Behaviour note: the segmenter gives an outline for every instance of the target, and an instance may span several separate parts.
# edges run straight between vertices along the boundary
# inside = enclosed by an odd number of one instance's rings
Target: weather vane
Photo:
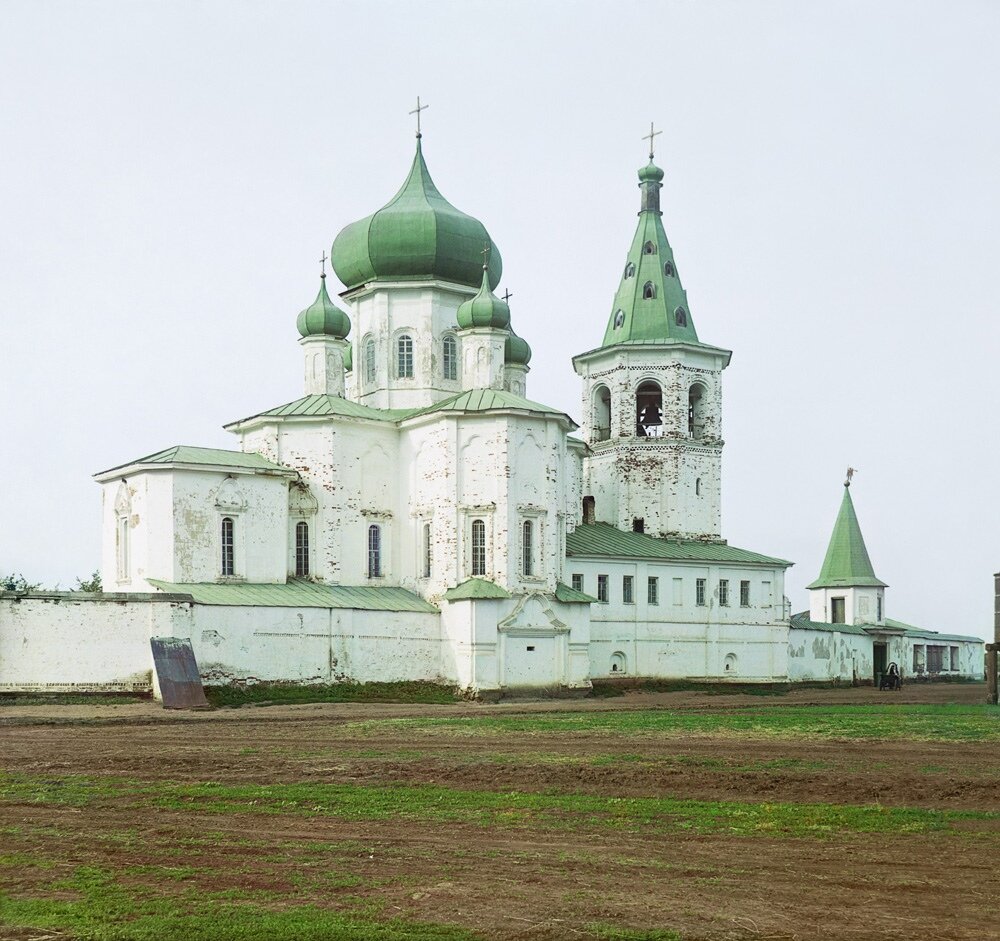
[[[320,260],[321,262],[321,278],[325,279],[325,262],[328,256],[326,254],[324,249]]]
[[[419,94],[417,97],[417,107],[408,114],[416,114],[417,126],[416,136],[419,140],[422,136],[421,129],[421,121],[420,114],[422,110],[426,110],[430,105],[421,105]]]
[[[858,471],[857,469],[852,467],[848,467],[846,474],[845,486],[849,487],[851,483],[853,477]]]
[[[649,157],[652,162],[654,155],[654,150],[655,136],[662,134],[662,131],[655,131],[653,122],[650,123],[650,133],[641,139],[649,140]]]

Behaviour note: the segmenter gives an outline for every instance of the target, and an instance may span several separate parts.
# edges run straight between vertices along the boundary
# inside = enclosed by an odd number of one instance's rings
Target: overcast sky
[[[0,569],[68,588],[99,565],[99,491],[90,474],[174,444],[238,447],[221,425],[303,394],[295,316],[316,294],[319,257],[342,226],[382,206],[403,181],[412,157],[414,98],[424,100],[424,153],[437,186],[453,204],[483,221],[502,252],[515,329],[534,347],[528,395],[580,417],[580,386],[569,357],[599,344],[637,218],[636,169],[644,162],[648,122],[657,123],[664,221],[701,339],[735,351],[724,379],[724,535],[735,545],[795,560],[786,587],[795,611],[808,606],[804,587],[819,571],[850,464],[860,469],[851,490],[877,574],[889,584],[887,615],[932,629],[991,634],[992,573],[1000,567],[996,426],[1000,233],[1000,4],[993,2],[532,2],[59,2],[0,0],[0,358],[3,407]]]

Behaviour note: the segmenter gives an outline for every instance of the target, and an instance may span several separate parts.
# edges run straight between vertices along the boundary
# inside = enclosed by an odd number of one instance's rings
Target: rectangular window
[[[529,577],[534,575],[533,555],[534,551],[533,544],[533,522],[530,520],[525,520],[522,526],[522,572],[524,576]]]
[[[401,335],[397,341],[397,374],[398,378],[413,378],[413,341],[411,336],[407,335]]]
[[[927,671],[933,673],[940,672],[943,667],[943,654],[945,647],[927,645]]]
[[[457,350],[457,342],[454,336],[446,336],[443,342],[443,372],[445,380],[457,380],[457,365],[458,361]]]
[[[119,581],[126,581],[129,577],[129,521],[127,516],[119,516],[117,522],[116,540],[117,558],[117,577]]]
[[[725,579],[720,579],[719,584],[719,602],[720,606],[729,606],[729,581]]]
[[[623,576],[622,591],[623,603],[628,604],[634,604],[634,577],[630,575]]]
[[[647,584],[647,603],[650,605],[658,605],[659,601],[658,581],[658,577],[648,577]]]
[[[913,645],[913,669],[914,673],[923,672],[924,666],[924,645]]]
[[[234,576],[234,520],[230,517],[223,517],[221,525],[221,558],[220,575],[225,576]]]
[[[309,532],[308,523],[304,521],[300,521],[296,524],[295,535],[296,542],[295,547],[295,569],[297,577],[303,578],[309,576]]]
[[[836,624],[842,624],[846,623],[845,618],[845,597],[835,597],[830,600],[831,608],[831,623]]]
[[[581,574],[572,574],[571,579],[571,587],[577,591],[584,591],[584,576]]]
[[[741,580],[740,585],[740,607],[750,607],[750,580]]]
[[[959,665],[959,646],[950,646],[950,669],[957,672],[960,668]]]
[[[486,576],[486,537],[485,522],[481,519],[477,519],[472,522],[471,554],[472,570],[472,576]]]
[[[597,580],[598,581],[597,590],[598,602],[607,603],[609,599],[609,590],[608,575],[598,575]]]
[[[881,623],[883,619],[883,599],[880,594],[877,598],[877,616],[876,623]]]
[[[683,605],[683,578],[672,578],[673,605],[678,606]]]
[[[423,532],[423,578],[430,578],[432,571],[432,530],[431,523],[424,523]]]
[[[706,602],[705,597],[706,585],[706,581],[703,577],[696,580],[696,606],[705,606]]]
[[[367,574],[369,578],[382,577],[381,552],[381,527],[375,524],[368,526],[368,544],[367,567]]]

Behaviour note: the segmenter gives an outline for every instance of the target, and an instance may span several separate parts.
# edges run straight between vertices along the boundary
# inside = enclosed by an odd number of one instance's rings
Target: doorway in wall
[[[873,642],[873,681],[877,689],[881,676],[886,670],[888,658],[887,651],[887,644],[883,642]]]

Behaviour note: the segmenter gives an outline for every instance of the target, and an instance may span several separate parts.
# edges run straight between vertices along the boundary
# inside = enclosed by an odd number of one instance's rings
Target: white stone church
[[[483,224],[447,203],[428,174],[419,134],[414,162],[399,192],[382,209],[343,228],[333,241],[329,262],[344,288],[333,302],[323,273],[317,298],[296,320],[304,359],[304,395],[226,425],[236,438],[232,451],[178,445],[99,473],[103,496],[103,596],[0,595],[0,688],[149,688],[149,636],[190,636],[205,682],[439,680],[484,696],[521,689],[587,690],[593,679],[613,676],[756,682],[871,677],[878,635],[904,639],[907,626],[887,628],[879,586],[877,611],[842,604],[792,619],[784,594],[785,560],[731,546],[721,536],[722,375],[731,353],[700,340],[660,214],[661,170],[651,161],[639,171],[639,220],[604,329],[595,314],[591,347],[572,359],[581,381],[581,429],[570,416],[529,398],[530,345],[514,331],[509,305],[498,294],[502,257]],[[956,676],[982,672],[982,642],[963,638],[943,641]],[[15,654],[17,637],[44,622],[50,650]],[[824,636],[830,655],[800,652],[797,636]],[[89,627],[87,650],[72,634],[74,618]],[[885,657],[908,658],[912,645],[885,648]]]

